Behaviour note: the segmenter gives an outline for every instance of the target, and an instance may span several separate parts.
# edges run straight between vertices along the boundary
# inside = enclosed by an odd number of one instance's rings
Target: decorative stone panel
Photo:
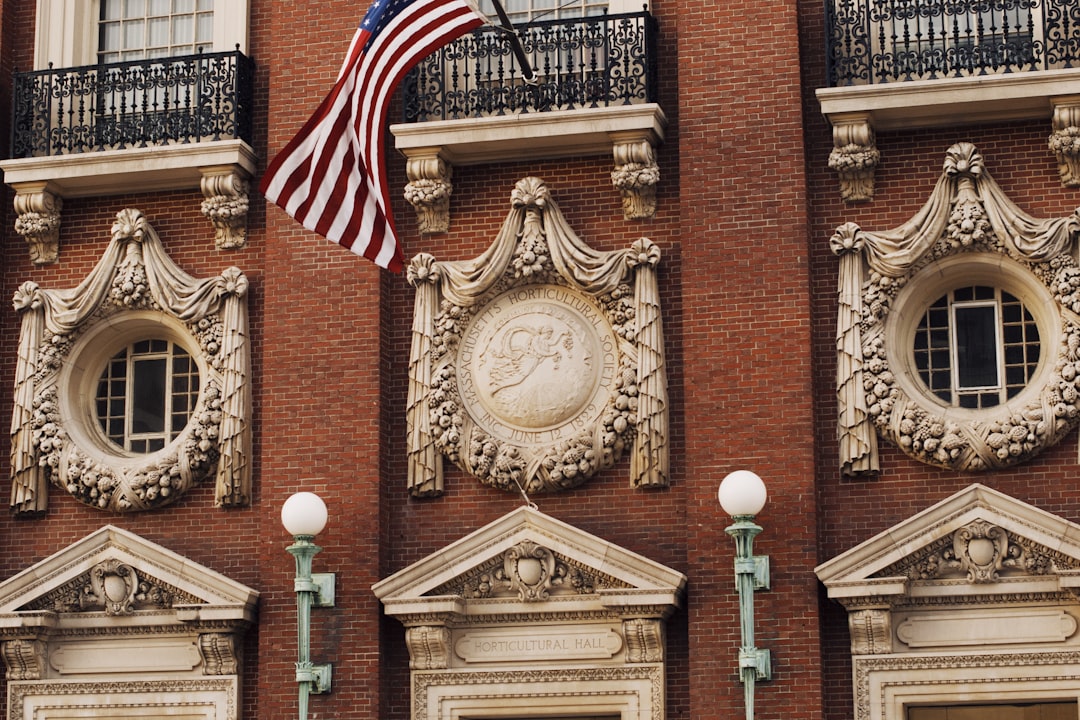
[[[479,258],[442,262],[424,253],[413,258],[407,277],[416,289],[407,409],[409,490],[416,497],[442,494],[444,457],[488,486],[523,494],[574,488],[629,453],[632,487],[666,487],[669,471],[667,386],[657,270],[661,251],[644,237],[622,250],[601,253],[589,247],[569,228],[547,186],[538,177],[521,179],[511,195],[511,211],[492,245]]]
[[[525,506],[373,586],[387,613],[404,623],[412,673],[412,719],[443,720],[464,716],[515,715],[594,714],[664,720],[665,627],[667,618],[682,605],[686,577]]]
[[[1042,701],[1048,698],[1080,697],[1075,680],[1080,677],[1080,571],[1080,527],[977,483],[815,568],[829,595],[848,610],[854,672],[856,720],[904,720],[906,705]]]
[[[0,651],[8,682],[7,718],[13,720],[82,717],[179,717],[206,720],[238,720],[239,680],[243,673],[239,651],[245,630],[254,622],[257,592],[120,528],[107,526],[0,584]]]
[[[89,506],[115,512],[147,510],[173,503],[189,488],[207,477],[215,477],[218,506],[246,506],[251,495],[251,375],[246,298],[249,281],[237,267],[228,268],[219,276],[199,280],[188,275],[169,258],[155,230],[139,210],[121,210],[112,228],[112,239],[94,270],[76,288],[52,290],[27,281],[15,293],[14,304],[22,319],[15,383],[11,452],[12,508],[16,513],[39,514],[47,509],[47,485],[54,484]],[[160,450],[135,456],[109,441],[91,419],[96,411],[90,408],[100,375],[119,342],[152,339],[162,336],[183,346],[199,368],[199,396],[184,430]]]
[[[1050,219],[1033,218],[1014,205],[993,180],[980,153],[971,143],[958,143],[947,151],[942,174],[926,204],[909,221],[891,230],[871,233],[850,222],[840,226],[829,242],[840,259],[836,386],[841,471],[848,476],[878,471],[877,436],[881,435],[917,461],[958,471],[987,471],[1027,461],[1059,441],[1080,422],[1080,267],[1072,256],[1080,229],[1080,214]],[[925,389],[912,359],[911,336],[926,304],[950,289],[946,282],[984,283],[1032,300],[1025,303],[1039,325],[1042,360],[1021,393],[994,407],[977,410],[950,407]]]

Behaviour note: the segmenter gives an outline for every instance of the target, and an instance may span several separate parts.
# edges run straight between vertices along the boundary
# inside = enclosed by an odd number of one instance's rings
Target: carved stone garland
[[[197,281],[179,269],[166,254],[156,233],[138,210],[121,210],[112,229],[112,241],[94,271],[77,287],[70,290],[46,290],[28,281],[15,293],[14,306],[23,316],[16,375],[11,454],[12,510],[21,513],[41,513],[46,509],[48,480],[88,505],[117,512],[151,509],[169,504],[205,476],[216,473],[216,504],[226,506],[246,505],[250,498],[251,468],[250,406],[250,368],[246,305],[247,279],[238,268],[228,268],[220,276]],[[199,346],[207,374],[187,428],[169,454],[153,453],[141,465],[102,462],[73,440],[66,427],[72,419],[61,417],[58,380],[78,336],[102,322],[121,322],[131,310],[161,312],[184,323]]]
[[[914,581],[949,580],[963,579],[970,583],[987,584],[998,582],[1002,576],[1044,576],[1057,572],[1074,570],[1075,563],[1062,553],[1043,547],[985,520],[977,520],[958,529],[903,561],[875,573],[875,577],[891,577],[902,576]]]
[[[867,232],[854,223],[843,224],[830,239],[833,252],[840,256],[837,361],[838,430],[841,469],[846,475],[879,470],[875,430],[920,462],[961,471],[983,471],[1023,462],[1056,443],[1080,421],[1080,270],[1069,253],[1080,230],[1080,215],[1044,220],[1025,215],[1004,194],[985,169],[983,158],[971,143],[959,143],[948,150],[943,173],[927,203],[910,221],[888,232]],[[885,323],[898,290],[930,262],[961,253],[996,253],[1006,255],[1024,266],[1050,291],[1059,307],[1063,329],[1060,347],[1043,349],[1058,355],[1053,370],[1036,399],[1021,409],[1010,403],[980,412],[979,422],[960,420],[925,398],[911,397],[900,387],[886,357]]]
[[[490,249],[472,261],[440,262],[427,253],[415,256],[408,270],[408,280],[416,289],[407,414],[409,441],[409,490],[415,496],[434,496],[443,493],[442,456],[490,486],[510,491],[540,492],[573,488],[602,469],[612,466],[631,442],[631,484],[635,487],[667,486],[668,478],[668,417],[659,298],[655,269],[661,253],[651,241],[642,237],[626,250],[596,252],[573,234],[541,179],[530,177],[519,182],[511,195],[512,209]],[[580,369],[602,363],[601,389],[591,398],[568,398],[589,408],[559,428],[509,427],[510,422],[476,406],[475,397],[490,397],[528,376],[527,361]],[[551,322],[515,316],[515,305],[527,300],[548,304],[534,316],[549,314]],[[505,365],[481,378],[466,376],[470,362]],[[582,383],[566,381],[555,388],[555,393]],[[634,273],[633,290],[625,281]]]

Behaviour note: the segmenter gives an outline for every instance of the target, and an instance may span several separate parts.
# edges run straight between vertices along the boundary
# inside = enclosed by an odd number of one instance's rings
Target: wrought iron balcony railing
[[[828,79],[832,87],[998,74],[1080,67],[1080,16],[1076,0],[826,0]]]
[[[591,108],[655,102],[657,23],[648,12],[640,12],[531,23],[518,29],[524,48],[537,80],[534,84],[526,83],[506,33],[487,26],[465,36],[429,56],[414,69],[405,83],[405,122],[460,119],[507,114]]]
[[[15,74],[12,137],[12,158],[28,158],[231,139],[251,140],[251,111],[254,70],[252,61],[238,50],[60,69],[50,69]]]

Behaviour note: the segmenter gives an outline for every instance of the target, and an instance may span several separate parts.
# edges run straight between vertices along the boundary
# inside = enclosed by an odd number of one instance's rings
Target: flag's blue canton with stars
[[[332,90],[306,124],[269,165],[260,187],[264,194],[304,226],[392,271],[399,271],[405,266],[392,219],[383,151],[383,137],[390,97],[405,74],[425,56],[487,21],[464,0],[375,0],[361,21]]]

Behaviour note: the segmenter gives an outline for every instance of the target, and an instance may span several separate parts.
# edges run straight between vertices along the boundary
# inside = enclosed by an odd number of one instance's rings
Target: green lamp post
[[[742,470],[729,473],[721,483],[717,494],[723,510],[731,515],[734,522],[724,531],[735,539],[736,547],[734,565],[740,605],[741,646],[739,653],[740,678],[744,686],[745,712],[747,720],[753,720],[755,682],[771,679],[771,657],[768,650],[755,647],[754,632],[754,593],[756,589],[769,589],[769,565],[767,556],[754,557],[753,552],[753,539],[764,529],[754,522],[754,518],[764,507],[767,497],[766,487],[760,477],[749,471]]]
[[[331,664],[312,664],[310,657],[310,611],[313,606],[320,607],[333,606],[335,581],[333,573],[312,573],[313,557],[323,549],[314,543],[315,536],[324,529],[328,518],[327,506],[319,496],[309,492],[302,492],[291,495],[282,506],[281,517],[284,527],[293,536],[294,542],[286,550],[295,557],[296,571],[294,586],[297,598],[298,628],[298,660],[296,664],[296,680],[299,684],[299,720],[307,720],[309,694],[329,693],[331,685]]]

